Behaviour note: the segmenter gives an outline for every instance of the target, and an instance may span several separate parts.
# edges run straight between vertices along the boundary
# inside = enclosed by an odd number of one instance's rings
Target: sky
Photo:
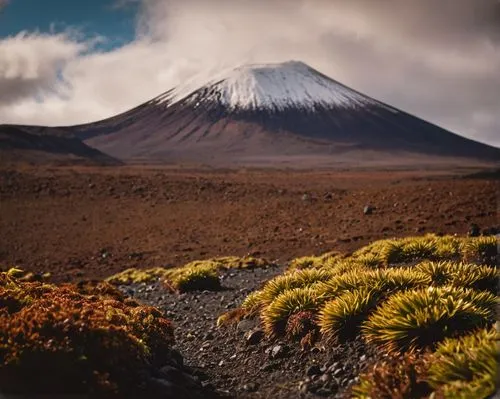
[[[178,85],[203,85],[222,70],[246,64],[300,60],[354,89],[462,135],[500,147],[500,0],[80,0],[0,0],[0,123],[35,124],[55,126],[76,124],[99,120],[130,109]]]

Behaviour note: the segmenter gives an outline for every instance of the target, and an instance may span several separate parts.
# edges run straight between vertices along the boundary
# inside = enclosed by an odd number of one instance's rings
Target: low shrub
[[[432,390],[426,381],[426,372],[428,364],[423,356],[418,353],[411,352],[404,355],[400,355],[383,360],[378,362],[367,371],[360,376],[360,381],[352,390],[352,397],[358,399],[406,399],[423,398],[427,397],[431,394]]]
[[[157,309],[126,302],[106,285],[56,286],[47,284],[19,281],[7,273],[0,273],[0,379],[0,393],[22,393],[51,394],[132,395],[139,392],[145,383],[144,374],[153,366],[164,365],[174,339],[172,325]]]
[[[404,350],[432,346],[446,338],[460,335],[489,324],[494,320],[496,297],[490,293],[451,287],[430,287],[426,289],[418,289],[395,294],[385,302],[368,318],[363,327],[363,333],[368,342],[383,346],[389,351],[402,349]]]

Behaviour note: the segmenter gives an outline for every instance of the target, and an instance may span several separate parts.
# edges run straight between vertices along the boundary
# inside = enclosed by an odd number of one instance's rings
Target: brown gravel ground
[[[483,228],[496,226],[499,188],[498,174],[477,178],[464,178],[463,174],[471,171],[352,171],[191,170],[163,167],[75,167],[24,167],[0,169],[0,266],[5,267],[16,265],[28,270],[52,272],[55,280],[102,277],[130,267],[171,266],[180,265],[192,260],[222,255],[240,255],[253,254],[284,263],[294,257],[321,253],[332,250],[348,251],[379,238],[423,234],[427,232],[466,234],[472,222]],[[372,215],[363,215],[363,209],[367,204],[376,208]]]

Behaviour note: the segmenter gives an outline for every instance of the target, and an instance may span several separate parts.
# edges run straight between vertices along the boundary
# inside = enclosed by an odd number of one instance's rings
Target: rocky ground
[[[348,396],[348,390],[356,381],[359,374],[374,358],[373,350],[365,346],[360,338],[343,345],[332,345],[322,341],[312,348],[303,350],[298,343],[266,340],[257,320],[241,320],[237,325],[217,328],[217,318],[225,312],[238,306],[248,293],[260,287],[262,283],[282,272],[284,268],[278,266],[265,269],[243,270],[232,270],[222,273],[222,290],[215,292],[204,291],[195,293],[171,294],[160,283],[123,286],[122,290],[127,294],[143,302],[163,309],[175,325],[176,349],[183,354],[185,363],[200,380],[205,387],[215,389],[222,396],[244,398],[266,398],[319,397],[342,398]]]
[[[348,171],[190,170],[161,167],[41,167],[0,168],[0,267],[16,265],[28,270],[52,272],[55,280],[66,281],[83,278],[100,278],[130,267],[179,266],[193,260],[219,256],[251,254],[284,263],[295,257],[323,253],[331,250],[348,251],[380,238],[423,234],[427,232],[465,234],[473,223],[485,229],[496,225],[497,196],[499,188],[498,174],[463,178],[469,171]],[[363,213],[366,206],[371,207],[369,216]]]

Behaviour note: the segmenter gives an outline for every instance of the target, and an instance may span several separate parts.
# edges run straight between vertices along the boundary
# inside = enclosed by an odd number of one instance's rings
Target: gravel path
[[[207,291],[177,295],[169,293],[159,283],[122,287],[126,293],[143,302],[163,309],[176,326],[176,348],[184,357],[184,363],[190,367],[205,386],[213,387],[223,396],[247,398],[269,398],[315,397],[319,396],[337,398],[347,397],[347,389],[355,381],[360,370],[372,360],[373,354],[357,339],[345,345],[331,346],[324,342],[320,342],[310,350],[303,351],[298,344],[286,342],[259,340],[259,333],[253,336],[253,344],[246,338],[258,328],[258,320],[244,320],[236,326],[217,328],[216,321],[221,314],[238,306],[248,293],[258,288],[266,281],[283,271],[282,266],[265,269],[243,270],[231,270],[221,274],[223,290],[216,292]]]

